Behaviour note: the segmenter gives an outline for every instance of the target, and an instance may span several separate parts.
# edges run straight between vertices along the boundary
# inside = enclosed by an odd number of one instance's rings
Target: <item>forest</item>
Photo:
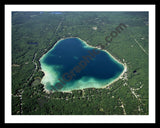
[[[148,75],[148,47],[149,49],[148,40],[148,12],[12,12],[12,108],[12,115],[148,115]],[[121,79],[108,86],[105,88],[91,88],[80,90],[74,90],[71,92],[62,92],[46,93],[44,90],[44,85],[40,83],[44,74],[41,70],[41,66],[39,60],[46,52],[54,46],[57,41],[63,38],[67,38],[68,37],[78,37],[82,39],[92,46],[96,46],[102,49],[105,49],[121,62],[127,64],[127,70]],[[106,36],[110,34],[121,23],[125,24],[127,27],[112,40],[112,42],[106,44]]]

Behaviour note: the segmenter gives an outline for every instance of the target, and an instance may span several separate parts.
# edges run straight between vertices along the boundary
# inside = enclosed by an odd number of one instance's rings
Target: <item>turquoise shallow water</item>
[[[55,46],[44,55],[40,60],[42,70],[45,74],[41,82],[46,86],[44,87],[48,90],[55,91],[69,91],[78,89],[89,88],[99,88],[103,87],[111,82],[117,78],[123,72],[124,68],[124,66],[113,59],[109,54],[102,50],[96,49],[87,45],[83,41],[78,38],[66,38],[68,39],[61,40],[57,42]]]

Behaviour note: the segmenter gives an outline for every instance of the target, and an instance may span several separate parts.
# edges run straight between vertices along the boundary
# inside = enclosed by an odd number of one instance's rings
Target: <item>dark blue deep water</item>
[[[117,78],[123,72],[124,68],[124,66],[115,60],[106,52],[102,50],[96,49],[88,45],[84,42],[78,38],[69,38],[62,40],[58,41],[56,45],[43,56],[40,60],[42,71],[46,72],[44,78],[43,76],[42,82],[47,90],[58,91],[69,91],[77,89],[90,88],[95,87],[93,88],[98,88],[103,87],[111,82]]]

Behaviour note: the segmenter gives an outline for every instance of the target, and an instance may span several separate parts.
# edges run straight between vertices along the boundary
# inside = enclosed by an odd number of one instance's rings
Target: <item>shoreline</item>
[[[121,61],[117,59],[106,50],[100,48],[96,46],[93,46],[89,44],[87,44],[87,42],[78,37],[67,37],[65,38],[61,38],[60,40],[56,41],[57,42],[53,45],[54,46],[50,48],[52,49],[50,49],[45,53],[43,54],[39,60],[39,62],[42,58],[43,60],[44,55],[45,55],[50,51],[62,40],[70,38],[77,38],[85,44],[87,45],[85,46],[87,46],[101,50],[105,52],[111,56],[114,60],[115,61],[120,64],[123,65],[124,69],[122,73],[115,79],[111,82],[104,86],[97,89],[103,88],[101,89],[103,89],[109,86],[114,83],[120,79],[121,79],[121,78],[127,70],[127,64],[126,63],[122,63]],[[44,90],[43,91],[48,94],[54,93],[55,92],[46,89],[44,84],[43,83],[44,87]],[[72,91],[60,91],[58,92],[67,93],[73,93],[71,92],[75,90],[70,90]],[[42,80],[45,75],[45,73],[40,66],[42,72],[44,73],[44,75],[41,80]],[[88,88],[83,88],[81,89],[74,89],[77,90],[83,90]],[[96,87],[91,87],[92,89]]]
[[[85,89],[104,89],[114,83],[120,79],[121,79],[121,78],[127,70],[127,66],[128,65],[124,64],[125,66],[123,72],[115,79],[111,82],[106,85],[105,85],[101,87],[93,87],[85,88],[77,89],[69,91],[60,91],[58,92],[67,93],[72,93],[72,91],[76,91],[80,90],[83,91]],[[53,91],[52,93],[54,93]],[[47,89],[47,91],[48,91],[48,90]]]

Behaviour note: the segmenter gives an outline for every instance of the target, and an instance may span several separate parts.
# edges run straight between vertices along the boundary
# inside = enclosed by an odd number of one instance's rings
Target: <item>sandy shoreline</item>
[[[124,74],[127,70],[127,64],[125,63],[123,63],[118,60],[113,56],[106,50],[104,50],[98,47],[89,45],[90,44],[86,44],[88,43],[78,37],[75,37],[81,40],[87,45],[94,48],[99,49],[106,52],[107,53],[117,62],[123,65],[124,66],[124,70],[123,71],[119,76],[120,77],[118,77],[114,80],[108,84],[100,88],[105,88],[110,85],[119,80]]]
[[[123,71],[119,76],[120,77],[118,77],[114,80],[106,85],[100,88],[105,88],[110,85],[114,83],[120,79],[124,74],[127,70],[127,64],[125,63],[123,63],[118,60],[108,52],[108,51],[95,46],[90,46],[92,45],[87,44],[88,43],[78,37],[65,37],[67,38],[62,38],[55,43],[51,49],[44,54],[43,54],[39,60],[40,61],[44,56],[46,54],[55,47],[58,43],[59,42],[62,40],[70,38],[77,38],[82,41],[82,42],[86,44],[87,47],[88,46],[94,48],[99,49],[106,52],[107,53],[117,62],[123,65],[124,66],[124,70]],[[48,93],[46,94],[55,93],[53,92],[52,92],[46,89],[44,84],[44,92]],[[73,89],[72,91],[62,91],[60,92],[67,93],[72,93]],[[83,88],[81,89],[76,89],[79,90],[83,90],[88,88]],[[40,70],[44,72],[44,76],[43,77],[45,76],[45,73],[42,69]],[[90,87],[93,88],[95,87]]]

